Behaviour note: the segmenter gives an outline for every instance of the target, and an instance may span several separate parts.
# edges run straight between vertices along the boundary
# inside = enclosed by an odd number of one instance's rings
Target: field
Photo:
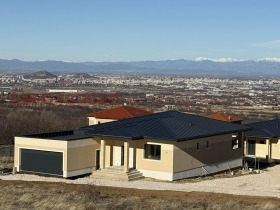
[[[38,182],[12,181],[8,181],[0,180],[0,187],[2,191],[0,195],[0,209],[218,209],[280,209],[280,199],[263,197],[257,197],[230,195],[224,194],[195,192],[158,191],[131,189],[83,185],[60,183]]]

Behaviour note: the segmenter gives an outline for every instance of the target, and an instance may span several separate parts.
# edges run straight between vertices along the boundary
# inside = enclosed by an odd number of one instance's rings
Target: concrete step
[[[111,168],[106,168],[102,170],[93,171],[91,176],[90,177],[92,178],[96,178],[114,180],[131,181],[137,180],[143,178],[143,174],[136,169],[130,169],[130,171],[126,173],[123,172],[123,168],[122,170],[115,170]]]

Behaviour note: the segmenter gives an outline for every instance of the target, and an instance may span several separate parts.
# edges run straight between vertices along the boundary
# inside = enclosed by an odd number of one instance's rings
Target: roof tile
[[[220,120],[226,122],[237,122],[242,121],[242,119],[234,115],[231,115],[223,113],[217,113],[209,115],[206,117],[213,119]]]
[[[102,119],[114,119],[118,120],[131,118],[134,117],[142,116],[150,114],[152,114],[152,112],[142,109],[134,107],[128,106],[123,106],[119,107],[94,113],[88,114],[88,117],[94,117]]]

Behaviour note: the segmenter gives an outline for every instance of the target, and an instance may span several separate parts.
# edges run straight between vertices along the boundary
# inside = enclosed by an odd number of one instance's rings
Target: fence
[[[12,157],[14,154],[14,147],[13,145],[9,146],[10,145],[6,146],[8,145],[0,145],[0,157]]]

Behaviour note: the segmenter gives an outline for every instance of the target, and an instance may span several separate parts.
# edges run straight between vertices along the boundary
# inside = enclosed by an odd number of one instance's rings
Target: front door
[[[248,154],[251,155],[255,155],[256,146],[256,142],[252,140],[248,140]]]
[[[100,167],[100,150],[96,150],[96,169],[97,171]]]
[[[114,146],[113,149],[113,165],[116,166],[120,166],[124,165],[124,147],[122,146]]]
[[[125,165],[124,164],[124,146],[121,146],[121,166]]]

